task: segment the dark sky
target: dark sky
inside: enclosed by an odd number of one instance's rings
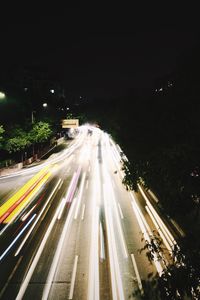
[[[6,8],[0,22],[1,45],[0,50],[0,62],[2,72],[21,66],[34,66],[43,68],[56,78],[61,79],[72,89],[98,90],[141,87],[150,87],[157,76],[161,76],[173,70],[179,57],[191,49],[199,41],[198,17],[195,12],[195,8],[181,7],[172,7],[168,4],[158,7],[144,5],[140,7],[88,7],[76,5],[69,7],[61,7],[55,4],[50,7],[33,5],[22,9],[18,7]]]

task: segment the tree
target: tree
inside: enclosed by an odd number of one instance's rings
[[[189,299],[196,300],[200,299],[200,263],[199,242],[190,237],[191,238],[185,238],[180,248],[177,244],[172,248],[171,257],[171,261],[167,264],[165,264],[165,267],[161,276],[157,275],[149,274],[149,281],[142,281],[144,294],[141,295],[141,299],[146,300],[146,299],[159,300],[187,300]],[[161,260],[165,253],[166,249],[162,246],[162,242],[160,237],[158,233],[154,232],[149,241],[145,241],[145,246],[138,252],[146,251],[146,254],[151,264],[155,257]],[[133,292],[134,295],[140,295],[139,289]]]
[[[34,156],[35,148],[35,144],[39,144],[44,142],[47,141],[52,134],[52,131],[50,127],[49,123],[40,121],[40,122],[37,123],[33,125],[33,127],[29,133],[29,139],[31,142],[33,146],[33,154]]]
[[[23,162],[23,153],[24,149],[30,146],[30,142],[28,134],[22,129],[18,126],[12,129],[11,134],[11,135],[7,140],[5,144],[5,150],[6,150],[10,153],[14,153],[21,152],[21,159]]]
[[[0,148],[2,148],[3,134],[5,130],[4,129],[2,125],[0,125]]]
[[[30,141],[34,143],[40,143],[44,142],[49,139],[49,138],[52,134],[52,130],[50,129],[50,125],[48,123],[40,121],[41,122],[35,123],[33,127],[29,134]]]

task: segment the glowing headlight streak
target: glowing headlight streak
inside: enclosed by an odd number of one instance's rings
[[[103,186],[104,196],[104,202],[105,214],[107,231],[108,241],[109,262],[110,266],[111,279],[112,291],[112,295],[113,299],[118,299],[123,300],[125,299],[124,294],[122,280],[120,273],[119,263],[117,255],[116,243],[114,233],[113,223],[112,219],[111,208],[107,199],[107,186],[106,182]]]
[[[16,252],[15,255],[16,257],[20,252],[21,250],[31,233],[39,220],[43,213],[50,201],[55,192],[58,188],[61,181],[61,179],[59,179],[57,183],[52,192],[48,198],[45,204],[37,217],[35,221],[26,235],[24,239],[19,247]]]
[[[161,219],[157,212],[155,210],[145,194],[139,184],[138,186],[140,191],[146,202],[146,203],[150,210],[153,215],[166,238],[171,247],[175,244],[177,244],[174,238],[164,223]]]
[[[68,299],[73,299],[74,288],[76,275],[78,260],[78,255],[75,256],[74,264],[73,268],[72,277],[70,288],[69,296]]]
[[[131,197],[133,200],[131,202],[132,207],[136,217],[138,221],[139,227],[140,225],[141,230],[144,235],[146,241],[147,240],[149,242],[151,241],[150,236],[152,233],[147,223],[138,206],[131,192],[130,193]],[[159,275],[161,276],[163,272],[163,269],[159,261],[155,260],[153,261],[157,270]]]
[[[79,167],[77,171],[74,173],[68,189],[66,194],[62,201],[62,205],[60,206],[60,210],[58,216],[58,220],[60,219],[64,210],[65,206],[66,203],[70,203],[72,200],[74,196],[75,190],[77,186],[77,184],[81,171],[81,167]]]
[[[100,299],[99,290],[99,213],[100,209],[98,204],[99,200],[98,198],[100,194],[100,186],[99,165],[96,159],[94,169],[94,173],[92,189],[92,225],[90,249],[89,275],[88,288],[88,300],[94,300],[92,299],[99,300]],[[97,155],[97,150],[96,152],[96,157]]]
[[[115,217],[117,222],[118,231],[121,242],[121,244],[123,252],[125,258],[128,258],[127,248],[125,242],[123,233],[120,220],[119,213],[119,209],[118,211],[117,206],[113,190],[113,188],[109,179],[107,179],[107,191],[109,196],[110,194],[110,201],[112,198],[112,203],[114,207]]]
[[[121,242],[121,246],[123,251],[123,254],[125,258],[128,258],[128,256],[126,244],[124,238],[123,231],[121,225],[119,214],[119,212],[115,198],[113,187],[111,180],[111,176],[110,175],[106,170],[104,164],[103,167],[103,174],[105,181],[107,184],[106,186],[108,190],[107,191],[108,195],[110,195],[110,200],[112,203],[114,207],[113,213],[115,213],[115,218],[117,222],[118,231]],[[108,136],[104,135],[105,139],[107,139],[107,137]],[[109,157],[108,156],[104,154],[103,156],[105,157]]]
[[[172,248],[171,247],[167,241],[165,237],[160,229],[160,228],[153,215],[148,207],[149,206],[145,206],[146,209],[153,222],[161,237],[165,245],[169,252],[171,252]]]
[[[105,258],[105,247],[104,238],[102,224],[100,221],[100,256],[101,260],[104,260]]]
[[[24,209],[31,201],[36,195],[40,189],[45,183],[49,178],[51,175],[51,173],[49,173],[44,176],[44,177],[37,185],[29,194],[24,200],[20,202],[20,203],[9,215],[5,220],[4,218],[4,223],[12,223],[16,218]]]
[[[72,223],[74,211],[75,209],[76,201],[72,201],[72,206],[71,204],[70,209],[65,222],[62,233],[59,240],[58,244],[52,263],[47,279],[43,293],[42,300],[48,299],[48,298],[52,284],[56,269],[58,265],[59,259],[61,255],[61,250],[62,252],[64,242],[67,236],[67,234],[70,230],[70,227]],[[55,218],[57,218],[59,213],[60,208],[58,208],[56,215],[55,213]]]
[[[1,261],[12,247],[23,233],[33,220],[35,218],[36,214],[34,214],[30,220],[28,222],[23,228],[20,232],[15,238],[11,244],[9,246],[2,254],[0,257],[0,261]]]
[[[84,172],[82,177],[80,185],[80,189],[77,202],[77,205],[74,217],[75,221],[77,218],[80,205],[83,192],[84,185],[85,181],[86,173]]]
[[[36,205],[34,205],[28,212],[23,215],[21,219],[23,223],[25,221],[34,209],[35,209]]]
[[[21,213],[24,208],[31,200],[41,187],[48,179],[51,175],[51,173],[50,172],[46,172],[39,177],[39,179],[33,181],[31,180],[23,187],[12,197],[5,203],[4,203],[0,209],[1,211],[0,223],[10,223]],[[31,183],[34,182],[33,184]]]
[[[20,289],[16,298],[16,300],[22,300],[25,292],[32,276],[35,269],[42,253],[43,251],[50,234],[56,221],[57,217],[59,213],[60,207],[58,207],[52,219],[40,245],[36,253],[28,271],[20,287]],[[60,183],[59,181],[58,185]]]

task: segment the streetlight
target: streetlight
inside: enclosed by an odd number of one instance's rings
[[[5,93],[0,91],[0,100],[6,99],[4,98],[6,97]]]
[[[34,114],[35,113],[37,112],[34,110],[32,111],[31,112],[31,119],[32,125],[35,121]],[[48,105],[47,103],[43,103],[42,105],[45,109]]]
[[[31,114],[31,122],[33,125],[34,121],[34,113],[36,113],[36,111],[32,111]]]

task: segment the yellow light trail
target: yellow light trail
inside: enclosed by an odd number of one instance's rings
[[[32,197],[45,181],[50,177],[51,173],[49,172],[51,167],[52,166],[48,166],[44,168],[33,177],[8,200],[0,207],[0,223],[7,223],[11,221],[14,217],[15,216],[21,212],[24,207],[25,207]]]

